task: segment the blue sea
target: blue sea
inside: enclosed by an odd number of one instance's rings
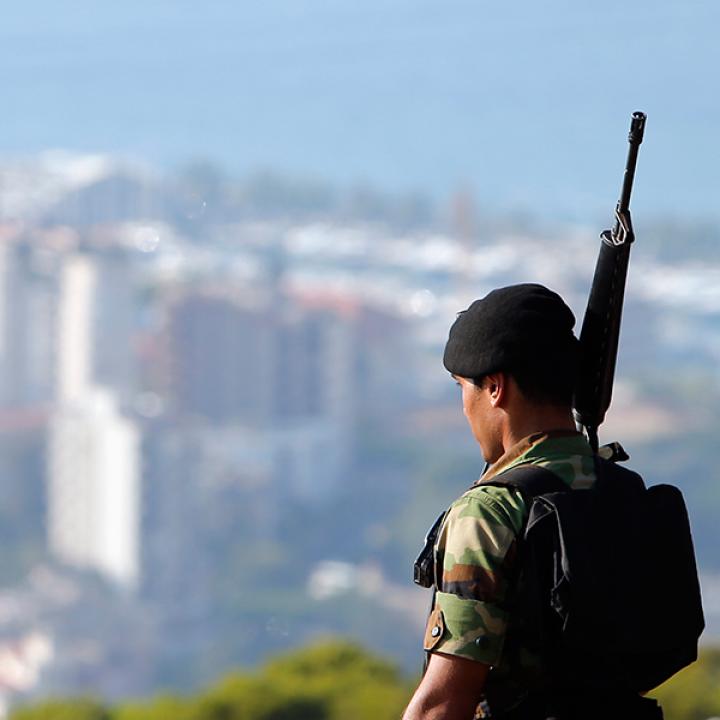
[[[529,211],[541,216],[590,222],[611,211],[620,187],[630,113],[640,108],[650,115],[637,174],[634,208],[636,212],[718,218],[720,97],[717,89],[719,4],[713,0],[581,3],[557,0],[492,3],[481,0],[363,0],[169,1],[30,0],[5,6],[0,31],[0,156],[16,156],[57,148],[133,156],[170,168],[191,159],[206,158],[237,174],[266,169],[344,186],[367,184],[398,193],[418,190],[443,200],[459,190],[473,192],[481,208]]]

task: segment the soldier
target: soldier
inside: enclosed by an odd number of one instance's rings
[[[573,332],[574,316],[560,296],[539,284],[524,284],[497,289],[459,314],[450,331],[443,363],[461,389],[464,415],[488,465],[480,480],[452,504],[440,523],[433,544],[434,598],[424,640],[427,662],[425,673],[404,715],[404,720],[470,720],[474,717],[491,717],[504,720],[525,720],[607,718],[663,718],[656,703],[636,695],[592,699],[579,693],[557,697],[529,692],[522,668],[528,665],[523,649],[512,642],[512,590],[518,545],[530,505],[517,488],[482,485],[515,467],[531,464],[548,469],[572,489],[590,487],[595,481],[593,453],[584,435],[576,431],[571,410],[579,343]]]

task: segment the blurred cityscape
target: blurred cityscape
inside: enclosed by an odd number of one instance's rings
[[[366,186],[347,191],[267,174],[239,180],[208,164],[196,163],[169,174],[105,157],[52,153],[0,166],[0,429],[0,697],[4,706],[28,697],[93,693],[110,699],[201,687],[231,667],[254,664],[274,652],[329,634],[349,635],[415,669],[427,597],[411,584],[411,565],[426,528],[441,509],[482,471],[482,461],[463,422],[458,393],[441,366],[442,348],[455,313],[494,287],[518,281],[542,281],[563,294],[581,320],[597,249],[597,228],[540,225],[525,216],[496,216],[477,209],[470,194],[459,191],[446,208],[419,196],[387,196]],[[711,638],[720,632],[720,565],[713,536],[720,503],[720,470],[713,462],[720,409],[720,230],[713,225],[675,226],[638,222],[614,403],[602,439],[623,441],[647,481],[678,483],[686,494],[694,526]]]

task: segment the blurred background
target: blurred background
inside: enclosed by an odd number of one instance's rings
[[[30,0],[3,9],[0,44],[0,711],[53,696],[94,696],[107,705],[168,693],[198,693],[237,667],[249,672],[287,650],[300,652],[325,637],[347,638],[409,678],[417,672],[428,596],[411,584],[411,566],[430,522],[482,471],[482,460],[463,419],[458,391],[441,366],[442,349],[455,313],[497,285],[540,281],[562,293],[581,321],[602,229],[609,226],[622,179],[631,111],[649,114],[632,205],[636,230],[613,405],[600,441],[621,440],[647,482],[680,485],[690,510],[703,584],[709,646],[720,636],[720,558],[717,552],[720,468],[715,461],[720,423],[720,184],[717,3],[711,0],[510,3],[410,0],[241,2]],[[348,647],[329,648],[321,661],[332,666]],[[179,717],[170,704],[158,716]]]

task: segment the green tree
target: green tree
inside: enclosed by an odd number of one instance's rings
[[[263,675],[272,685],[283,688],[285,692],[297,692],[301,689],[325,700],[328,710],[328,720],[396,720],[408,700],[410,689],[401,678],[395,666],[369,653],[358,645],[345,641],[331,640],[283,656],[266,664]]]
[[[658,699],[664,710],[665,720],[708,720],[714,717],[720,717],[720,648],[707,648],[700,652],[698,661],[681,671],[650,694]]]
[[[186,698],[171,696],[160,696],[150,701],[142,703],[128,703],[117,707],[112,715],[112,720],[158,720],[165,718],[176,720],[192,720],[191,714],[193,710],[192,703]]]
[[[31,707],[19,708],[12,713],[11,720],[168,720],[326,720],[398,720],[413,690],[394,665],[368,652],[356,644],[338,639],[324,642],[277,657],[255,672],[236,672],[228,675],[206,691],[194,697],[162,696],[146,702],[126,703],[111,709],[92,699],[50,700]],[[720,648],[705,648],[697,661],[651,693],[663,706],[666,720],[705,720],[720,716]]]
[[[328,704],[326,699],[304,688],[289,687],[282,683],[275,683],[263,677],[239,675],[233,675],[226,678],[205,694],[199,698],[190,716],[190,720],[329,720]]]
[[[58,700],[49,700],[34,706],[20,708],[12,712],[10,720],[111,720],[112,716],[109,710],[101,703],[92,699],[84,699]]]
[[[256,672],[248,673],[238,672],[228,675],[206,691],[194,697],[163,696],[144,702],[125,703],[110,710],[93,700],[55,700],[16,710],[11,720],[168,720],[314,720],[397,720],[410,694],[410,688],[402,678],[395,666],[369,653],[356,644],[338,640],[325,642],[278,657]]]

